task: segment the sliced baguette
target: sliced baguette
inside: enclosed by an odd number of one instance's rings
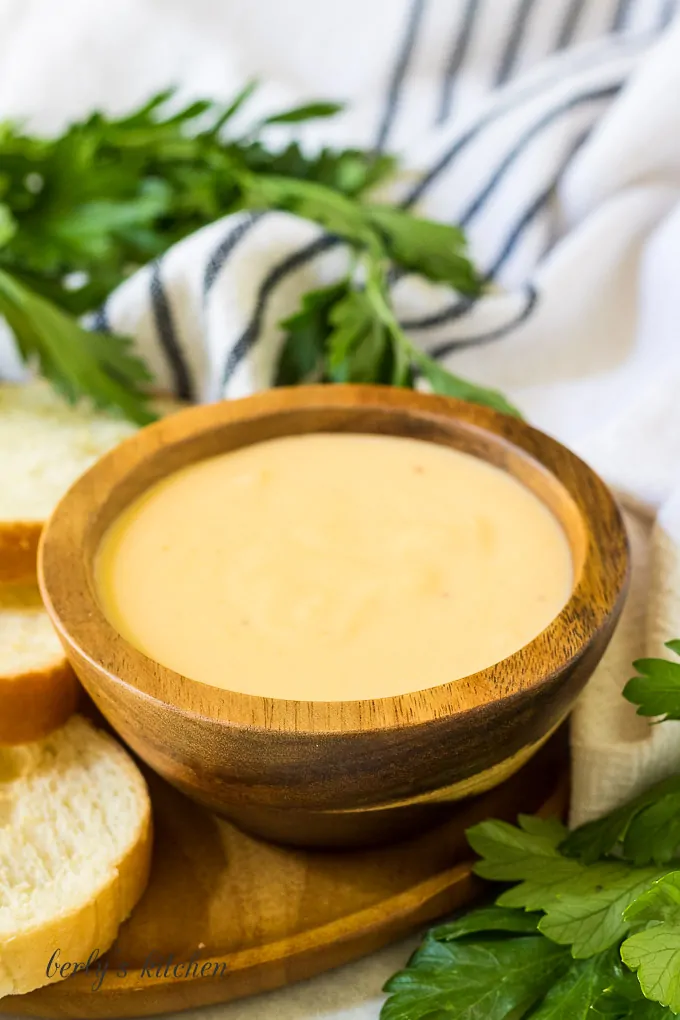
[[[35,581],[37,548],[43,524],[61,497],[74,481],[105,452],[136,431],[135,424],[93,410],[84,402],[74,407],[58,396],[47,382],[40,380],[26,384],[0,384],[0,476],[3,480],[0,490],[0,583]]]
[[[78,682],[67,660],[36,588],[0,585],[0,744],[20,744],[40,739],[64,724],[76,708],[79,690]]]
[[[115,740],[76,715],[66,725],[42,741],[0,750],[0,996],[24,993],[61,978],[60,970],[46,974],[49,962],[58,949],[58,964],[85,964],[92,953],[104,953],[114,941],[121,923],[128,917],[147,885],[152,841],[151,809],[146,785],[136,766]],[[64,978],[73,971],[66,967]]]

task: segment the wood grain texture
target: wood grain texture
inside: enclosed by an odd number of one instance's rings
[[[57,508],[44,533],[39,554],[40,589],[75,670],[103,714],[144,761],[188,795],[267,837],[301,844],[342,845],[391,838],[422,823],[440,794],[451,800],[494,785],[516,770],[565,716],[606,648],[621,608],[627,581],[628,557],[625,530],[613,498],[600,479],[568,450],[523,422],[476,405],[388,387],[316,386],[268,391],[248,399],[192,408],[147,428],[104,457],[76,483]],[[347,702],[298,702],[239,694],[191,681],[153,662],[122,639],[102,615],[93,585],[93,560],[104,530],[126,505],[153,482],[195,460],[282,435],[329,431],[412,436],[472,453],[511,473],[545,502],[563,524],[571,546],[577,576],[572,596],[556,620],[528,645],[495,666],[439,687],[392,698]]]
[[[567,736],[561,730],[532,761],[505,784],[479,798],[445,809],[444,820],[433,829],[386,849],[337,853],[282,848],[256,840],[198,807],[153,775],[149,776],[156,831],[155,852],[150,886],[106,959],[110,964],[98,991],[92,989],[99,980],[98,972],[82,973],[29,994],[0,1000],[0,1013],[51,1018],[100,1018],[148,1015],[233,1000],[293,983],[363,956],[470,902],[484,885],[473,876],[464,831],[470,825],[491,816],[513,821],[519,811],[562,816],[567,804]],[[127,964],[125,975],[118,973],[121,963]]]

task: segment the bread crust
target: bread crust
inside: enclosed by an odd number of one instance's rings
[[[28,743],[42,738],[62,726],[77,708],[81,690],[77,678],[65,657],[60,657],[46,667],[11,675],[0,674],[0,745],[7,745]]]
[[[0,521],[0,583],[35,583],[37,579],[37,552],[39,541],[43,528],[43,521]]]
[[[106,882],[80,905],[51,919],[48,923],[25,930],[0,944],[0,996],[25,993],[63,978],[58,972],[49,977],[47,971],[50,960],[58,948],[60,963],[86,963],[96,951],[100,957],[112,946],[122,923],[126,920],[146,889],[150,873],[153,839],[153,827],[150,801],[145,781],[134,763],[112,737],[92,727],[101,738],[109,742],[111,750],[136,789],[141,810],[135,837],[121,858],[110,862],[110,873]],[[100,976],[94,971],[92,975],[93,983]]]

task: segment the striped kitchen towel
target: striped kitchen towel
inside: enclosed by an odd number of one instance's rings
[[[97,105],[123,110],[170,81],[181,81],[183,94],[228,97],[249,77],[266,83],[255,100],[264,110],[317,97],[344,99],[348,110],[332,122],[303,126],[304,145],[345,144],[398,152],[404,167],[390,197],[433,218],[465,226],[474,258],[492,285],[478,301],[464,299],[445,287],[402,274],[392,284],[395,307],[410,336],[453,371],[506,392],[531,421],[581,453],[616,489],[629,510],[635,565],[633,592],[616,639],[573,717],[575,820],[598,813],[680,762],[676,723],[651,730],[619,696],[634,657],[660,653],[662,640],[680,636],[680,367],[680,107],[680,33],[675,0],[347,0],[250,0],[121,0],[115,5],[78,0],[6,0],[0,13],[0,114],[30,114],[39,126],[50,126]],[[227,217],[187,239],[118,288],[97,316],[99,327],[135,336],[159,383],[197,402],[244,395],[270,385],[282,338],[279,321],[295,309],[303,293],[339,277],[347,263],[345,246],[311,223],[277,211]],[[9,371],[13,353],[5,349],[0,368]],[[286,140],[280,126],[271,138]]]

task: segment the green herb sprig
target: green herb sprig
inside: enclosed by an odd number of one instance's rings
[[[235,139],[227,137],[227,129],[251,96],[255,87],[250,84],[227,106],[203,99],[176,109],[172,89],[160,93],[135,112],[118,119],[96,113],[72,125],[55,139],[35,139],[10,123],[0,127],[0,266],[64,309],[78,315],[98,307],[119,282],[184,237],[216,219],[244,206],[243,182],[265,173],[321,184],[352,200],[393,172],[396,162],[387,155],[368,161],[361,150],[325,150],[307,157],[295,142],[277,153],[267,148],[259,136],[270,124],[334,116],[341,108],[338,104],[311,104],[268,117]],[[81,274],[81,282],[73,282],[73,273]]]
[[[616,811],[569,834],[559,821],[520,815],[517,827],[501,821],[486,821],[468,830],[468,840],[480,858],[474,870],[482,877],[505,886],[494,903],[430,931],[406,968],[388,982],[381,1020],[635,1020],[669,1020],[680,1013],[680,775],[661,782]],[[678,718],[680,703],[680,665],[663,659],[645,659],[634,663],[639,675],[629,682],[624,693],[645,715]],[[672,641],[667,646],[680,655],[680,642]]]
[[[122,280],[188,234],[224,215],[245,208],[287,210],[312,220],[350,244],[356,255],[355,271],[336,285],[305,295],[300,309],[283,324],[285,335],[276,381],[291,384],[309,380],[387,382],[407,387],[424,377],[435,391],[487,404],[507,413],[517,413],[501,394],[453,376],[411,343],[399,326],[391,306],[387,277],[392,266],[448,284],[470,297],[480,292],[481,282],[466,254],[464,237],[457,228],[428,221],[397,208],[368,201],[370,191],[395,171],[395,159],[354,149],[325,149],[308,156],[295,141],[278,152],[266,146],[262,133],[272,125],[297,123],[339,113],[338,103],[315,102],[270,115],[234,138],[226,133],[255,90],[250,83],[226,107],[204,99],[176,109],[171,89],[160,93],[130,115],[115,119],[98,112],[76,123],[55,139],[34,138],[10,122],[0,126],[0,312],[13,330],[21,356],[38,367],[70,401],[87,395],[100,407],[115,408],[142,424],[152,417],[145,394],[150,373],[125,339],[86,332],[75,318],[98,307]]]
[[[466,240],[460,229],[418,217],[398,208],[366,202],[354,202],[320,184],[302,182],[266,175],[244,181],[245,203],[253,208],[280,208],[312,220],[348,242],[358,254],[354,270],[340,282],[306,294],[298,311],[281,323],[285,334],[275,382],[280,386],[309,381],[336,382],[387,383],[397,386],[412,386],[419,377],[425,378],[435,392],[479,403],[514,416],[520,413],[497,391],[471,383],[449,372],[409,340],[398,322],[391,305],[388,283],[390,267],[395,266],[437,282],[446,282],[462,294],[471,297],[479,294],[483,283],[466,254]]]
[[[638,660],[633,664],[639,675],[631,679],[624,689],[624,697],[638,706],[638,715],[653,716],[669,720],[680,720],[680,664],[669,660],[652,658]],[[667,642],[666,647],[676,655],[680,657],[680,639]]]

